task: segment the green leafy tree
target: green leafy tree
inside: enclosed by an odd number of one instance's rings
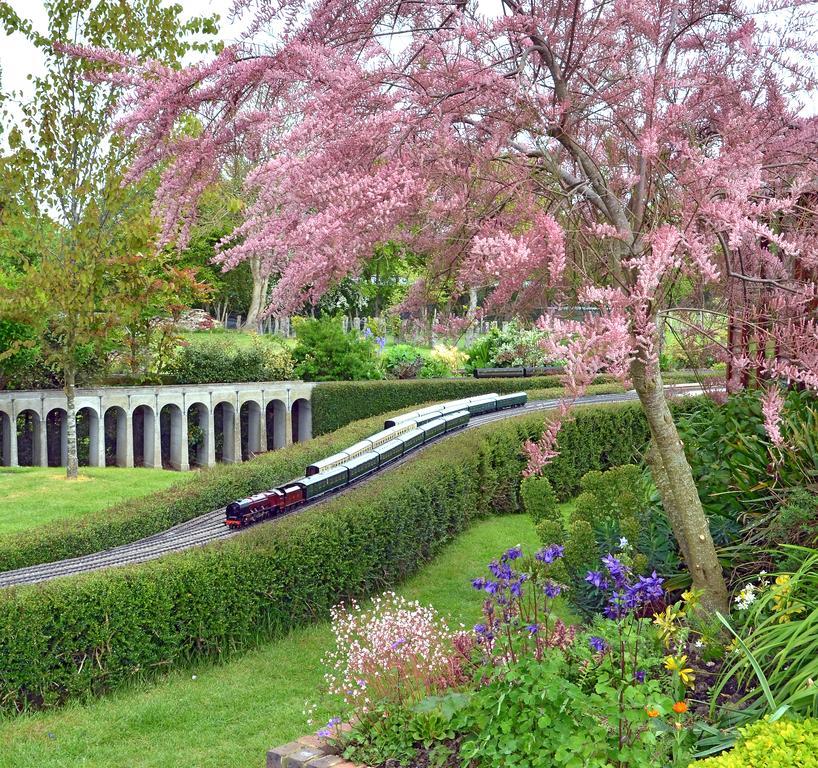
[[[128,261],[136,253],[151,251],[154,228],[149,212],[152,182],[122,184],[124,174],[134,156],[128,140],[110,132],[110,120],[121,93],[115,85],[99,86],[86,78],[86,64],[61,52],[59,44],[113,48],[127,55],[161,60],[176,66],[188,51],[211,47],[204,39],[216,33],[217,17],[181,21],[181,5],[165,5],[159,0],[48,0],[45,4],[50,26],[43,36],[5,3],[0,3],[0,22],[8,34],[21,33],[43,53],[46,74],[32,78],[32,96],[24,101],[19,93],[2,95],[3,124],[11,125],[6,137],[11,153],[6,162],[18,179],[13,204],[29,214],[20,220],[29,248],[37,257],[16,251],[20,266],[13,290],[3,289],[3,315],[33,327],[48,361],[62,381],[67,399],[68,477],[77,477],[77,449],[74,399],[77,373],[86,355],[103,355],[115,332],[131,315],[123,309],[138,298],[117,278],[128,274]]]

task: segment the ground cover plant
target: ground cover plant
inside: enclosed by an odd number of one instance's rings
[[[78,483],[67,483],[64,471],[60,468],[23,467],[17,468],[1,467],[0,472],[0,536],[13,535],[29,529],[51,524],[59,520],[79,519],[137,497],[184,483],[186,479],[177,474],[157,469],[125,469],[117,467],[95,468],[81,467]]]
[[[194,665],[151,680],[136,680],[124,689],[86,704],[72,703],[59,710],[0,719],[0,768],[24,768],[37,764],[45,768],[81,764],[90,768],[123,768],[137,761],[143,768],[164,768],[183,764],[216,768],[232,768],[262,764],[266,750],[307,733],[326,722],[333,713],[319,698],[325,671],[320,659],[331,649],[332,635],[328,621],[294,629],[279,639],[219,665]],[[532,549],[537,545],[533,527],[525,515],[509,515],[480,521],[444,548],[422,571],[395,590],[400,596],[434,606],[454,626],[475,624],[480,618],[480,605],[474,601],[470,583],[462,578],[464,568],[477,572],[495,551],[497,540],[512,540]]]

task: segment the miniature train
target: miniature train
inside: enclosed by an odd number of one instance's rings
[[[234,529],[279,516],[304,503],[340,489],[366,475],[370,474],[440,436],[464,427],[472,416],[524,405],[527,401],[527,393],[519,392],[507,395],[489,394],[457,400],[421,409],[388,419],[384,422],[384,429],[338,453],[309,465],[306,469],[305,476],[283,485],[228,504],[226,508],[225,524]]]

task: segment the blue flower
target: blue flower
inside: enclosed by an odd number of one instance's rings
[[[516,597],[520,597],[522,594],[522,585],[523,579],[519,579],[519,580],[512,582],[510,586],[510,590],[512,594]]]
[[[541,562],[548,564],[552,563],[556,560],[563,557],[564,553],[564,546],[553,544],[545,548],[538,551],[535,555],[535,559]]]
[[[523,556],[522,549],[521,545],[517,545],[509,549],[502,557],[503,561],[510,560],[514,560],[519,558]]]
[[[611,554],[609,554],[602,558],[602,562],[605,566],[614,582],[617,588],[621,588],[626,585],[630,572],[629,568],[618,559]]]
[[[471,583],[473,588],[479,590],[483,590],[486,581],[483,577],[478,577],[473,579]]]
[[[637,683],[644,683],[645,679],[645,671],[643,670],[637,670],[635,674],[635,679]]]
[[[484,591],[491,595],[496,594],[499,588],[499,583],[492,581],[486,581],[484,587]]]
[[[486,634],[488,630],[486,625],[481,623],[477,623],[479,624],[474,625],[473,630],[475,634],[482,635]]]
[[[536,624],[530,624],[532,625],[528,625],[527,629],[530,634],[533,635],[537,633],[540,627]]]
[[[513,578],[514,574],[510,566],[504,562],[493,561],[488,567],[489,569],[496,578],[503,580],[509,580]]]
[[[653,571],[650,577],[640,576],[637,582],[627,588],[625,595],[625,604],[628,608],[633,609],[659,600],[664,597],[664,590],[662,586],[664,580]]]
[[[593,636],[589,638],[589,644],[592,649],[596,651],[601,653],[607,649],[607,644],[603,638],[597,636]]]
[[[317,732],[318,737],[327,739],[333,737],[333,728],[341,723],[340,718],[336,717],[332,717],[327,723],[324,727]]]
[[[599,571],[588,571],[584,580],[599,589],[608,589],[608,583]]]
[[[548,581],[544,587],[544,592],[547,597],[552,599],[557,597],[561,593],[562,589],[561,585]]]

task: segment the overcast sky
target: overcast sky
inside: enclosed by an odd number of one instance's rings
[[[37,51],[19,33],[8,37],[0,30],[0,68],[2,72],[4,90],[28,90],[27,74],[39,74],[42,70],[42,61]],[[186,16],[204,15],[216,13],[220,15],[224,38],[228,43],[235,37],[237,30],[228,23],[228,13],[233,0],[174,0],[182,5]],[[10,4],[17,14],[29,18],[37,30],[43,32],[47,29],[47,17],[41,0],[4,0]]]

